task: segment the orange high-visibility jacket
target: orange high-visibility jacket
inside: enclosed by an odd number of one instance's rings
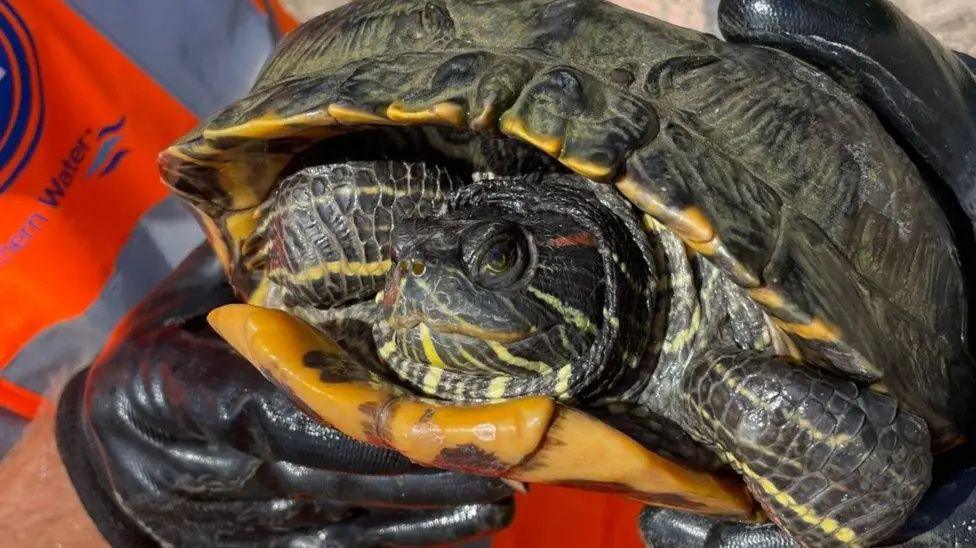
[[[195,223],[159,181],[155,160],[157,153],[203,118],[245,93],[279,34],[295,24],[272,2],[273,18],[267,15],[264,1],[241,0],[0,0],[0,363],[0,455],[11,446],[34,413],[46,389],[92,361],[119,318],[203,239]],[[533,488],[533,495],[519,497],[515,525],[489,541],[494,546],[639,546],[635,520],[640,506],[621,498],[555,488]]]

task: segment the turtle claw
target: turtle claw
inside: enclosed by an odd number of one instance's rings
[[[619,431],[586,414],[545,397],[528,397],[477,405],[452,405],[421,399],[404,393],[351,361],[342,348],[324,334],[285,312],[237,303],[213,310],[207,318],[215,330],[268,378],[289,393],[313,415],[357,440],[394,449],[419,464],[518,481],[572,485],[598,490],[624,492],[652,505],[735,519],[756,519],[754,503],[741,482],[679,465],[653,453]]]

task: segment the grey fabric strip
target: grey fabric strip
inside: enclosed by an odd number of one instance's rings
[[[261,66],[272,50],[274,41],[267,17],[258,11],[250,0],[66,0],[71,7],[94,26],[117,47],[190,110],[202,118],[210,115],[247,91]]]

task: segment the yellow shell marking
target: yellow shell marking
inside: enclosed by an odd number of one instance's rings
[[[282,137],[294,135],[296,131],[301,131],[308,127],[318,127],[335,125],[337,120],[326,111],[322,109],[281,118],[270,113],[250,120],[241,124],[224,128],[209,128],[204,130],[202,134],[205,140],[215,140],[223,138],[249,138],[256,139]]]
[[[466,114],[460,105],[450,102],[443,102],[418,109],[409,109],[400,101],[390,104],[386,111],[386,115],[391,121],[408,124],[444,124],[456,127],[463,127],[466,122]]]
[[[758,303],[769,308],[778,309],[782,309],[785,305],[785,301],[780,293],[773,289],[766,287],[756,287],[748,290],[748,294]]]
[[[470,126],[473,130],[486,132],[493,129],[495,121],[495,104],[490,100],[485,100],[482,108],[482,112],[472,119],[470,123]]]
[[[510,136],[517,138],[530,144],[552,156],[556,157],[560,155],[564,142],[562,138],[558,137],[541,135],[532,133],[527,127],[524,120],[515,115],[510,114],[506,114],[502,116],[500,127],[501,132]]]
[[[292,158],[292,154],[267,153],[261,154],[259,159],[254,162],[243,162],[241,152],[215,148],[204,142],[191,145],[170,146],[163,154],[180,159],[183,163],[212,168],[216,174],[217,185],[223,190],[230,203],[225,208],[234,211],[250,208],[261,202],[265,197],[258,193],[265,193],[280,171]]]
[[[380,125],[395,125],[396,123],[388,119],[371,112],[354,108],[354,107],[333,103],[326,108],[329,115],[342,124],[357,124]]]
[[[809,322],[804,324],[798,323],[790,323],[774,318],[773,321],[776,325],[785,331],[799,336],[806,339],[827,342],[835,342],[841,339],[841,332],[839,328],[820,318],[814,318]]]
[[[250,182],[251,172],[238,163],[233,163],[222,166],[218,173],[217,180],[218,184],[230,198],[230,209],[239,210],[254,207],[262,201],[264,197],[259,196]],[[286,162],[281,161],[279,167],[283,167]]]
[[[258,220],[257,207],[246,210],[232,213],[227,215],[225,219],[225,223],[228,232],[236,245],[239,245],[253,234],[256,228]]]
[[[692,510],[699,514],[748,519],[755,517],[752,500],[739,483],[699,470],[692,470],[649,451],[629,437],[588,415],[567,407],[557,407],[559,412],[540,448],[507,475],[511,478],[529,482],[551,482],[566,478],[576,478],[589,482],[624,486],[632,496],[655,506]]]
[[[606,181],[614,172],[614,167],[596,163],[585,159],[563,156],[558,159],[562,164],[579,174],[585,177],[598,182]]]
[[[703,244],[715,240],[717,233],[705,214],[698,206],[692,206],[676,211],[665,204],[660,196],[651,191],[644,185],[625,175],[616,184],[618,190],[641,210],[663,223],[690,246],[694,243]],[[705,254],[711,254],[704,251],[699,251]]]
[[[177,158],[187,163],[206,166],[215,166],[219,163],[217,160],[207,159],[200,157],[191,155],[184,151],[184,148],[190,148],[194,154],[198,154],[201,156],[207,156],[215,154],[217,151],[211,147],[204,145],[196,145],[188,147],[185,145],[173,145],[166,149],[163,154]]]
[[[210,216],[198,208],[191,205],[203,228],[208,241],[215,252],[219,261],[225,272],[229,272],[230,268],[230,252],[222,236],[221,230]]]

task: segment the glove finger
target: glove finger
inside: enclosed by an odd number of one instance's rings
[[[268,461],[281,460],[299,464],[312,468],[357,474],[406,474],[417,467],[398,452],[357,441],[304,413],[298,411],[293,403],[284,393],[268,396],[264,402],[267,415],[276,418],[275,428],[264,428],[270,446],[266,455],[261,455]],[[248,448],[255,453],[255,448]]]
[[[122,505],[128,508],[130,514],[138,516],[139,527],[163,544],[177,546],[267,546],[293,535],[303,535],[320,530],[323,524],[340,523],[365,515],[365,510],[339,502],[291,497],[245,500],[196,500],[180,497],[172,497],[164,501],[135,502]]]
[[[770,523],[759,525],[753,525],[731,522],[719,522],[712,530],[705,544],[705,548],[799,548],[800,545],[790,538],[787,534],[774,524]]]
[[[639,531],[646,545],[656,548],[703,548],[709,532],[715,523],[714,519],[685,512],[651,507],[645,507],[642,511],[639,518]]]
[[[274,499],[270,500],[232,503],[213,503],[187,501],[159,514],[140,514],[149,519],[143,523],[156,539],[175,546],[220,546],[224,547],[267,546],[299,546],[358,547],[452,543],[498,530],[508,525],[514,515],[511,500],[488,504],[472,504],[440,509],[408,510],[387,509],[373,512],[355,508],[343,508],[325,503],[294,499]]]
[[[287,542],[289,546],[331,546],[359,548],[377,546],[410,546],[434,544],[453,543],[499,530],[510,524],[513,514],[513,507],[510,501],[493,504],[475,504],[437,510],[389,511],[369,513],[355,520],[329,526],[312,535],[295,535]]]
[[[288,396],[270,383],[253,367],[224,342],[174,326],[158,330],[120,346],[120,352],[93,368],[91,410],[94,423],[118,425],[117,432],[148,430],[170,432],[186,440],[187,448],[181,452],[169,451],[172,436],[140,435],[148,445],[160,445],[151,452],[177,458],[185,454],[194,466],[212,464],[208,460],[195,461],[196,453],[228,452],[232,450],[267,461],[289,461],[312,467],[356,473],[386,474],[407,472],[413,469],[412,463],[397,452],[358,442],[302,412]],[[182,419],[202,429],[201,436],[182,432]],[[215,446],[209,443],[212,438],[221,438],[225,443]],[[128,424],[129,415],[140,418],[139,423]],[[133,410],[128,414],[119,414],[120,407]],[[119,436],[100,432],[102,438]],[[144,363],[149,367],[134,367]]]
[[[250,500],[220,500],[212,501],[172,498],[161,504],[138,505],[132,509],[139,518],[139,525],[154,538],[170,545],[181,546],[366,546],[396,544],[420,544],[452,542],[498,529],[508,524],[512,516],[512,499],[482,504],[475,503],[439,508],[379,508],[370,510],[348,502],[308,496],[291,496],[277,498]]]
[[[722,0],[719,7],[719,27],[727,40],[768,46],[784,50],[818,67],[870,104],[883,120],[901,136],[914,151],[954,192],[971,223],[976,224],[976,184],[976,122],[976,79],[963,61],[891,4],[882,0],[851,2],[847,0],[819,0],[808,2],[789,0]]]
[[[655,548],[794,548],[798,546],[789,536],[772,523],[753,525],[719,520],[680,511],[647,507],[642,511],[639,521],[640,532],[646,544]]]
[[[304,496],[320,497],[352,505],[371,507],[379,506],[397,508],[439,507],[475,503],[495,502],[512,494],[511,489],[498,479],[444,471],[419,468],[410,473],[386,475],[365,475],[310,468],[290,463],[279,462],[270,466],[268,471],[273,477],[280,492],[300,494]]]

